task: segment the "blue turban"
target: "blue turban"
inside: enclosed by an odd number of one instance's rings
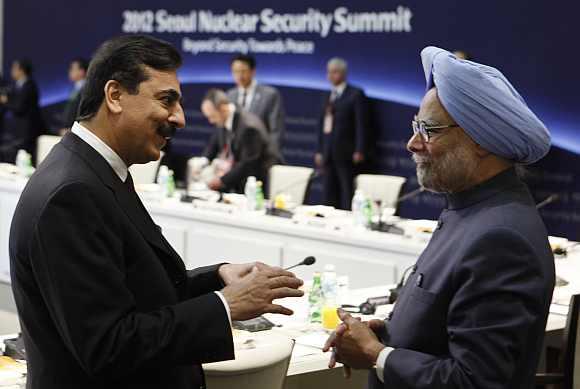
[[[435,86],[441,103],[452,117],[475,142],[491,153],[516,162],[526,164],[535,162],[546,155],[550,147],[550,132],[530,109],[523,99],[501,72],[494,68],[466,60],[460,60],[446,50],[430,46],[422,50],[421,54],[428,90]]]

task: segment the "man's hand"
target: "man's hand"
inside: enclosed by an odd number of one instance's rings
[[[352,159],[354,164],[359,164],[363,162],[365,158],[364,157],[363,153],[356,151],[358,152],[354,152],[353,155]]]
[[[2,104],[6,104],[8,100],[8,97],[5,95],[0,95],[0,103]]]
[[[316,153],[314,159],[315,165],[317,168],[321,168],[323,165],[323,158],[321,153]]]
[[[257,267],[259,271],[271,268],[264,263],[258,262],[252,262],[254,263],[238,264],[225,264],[220,266],[218,271],[219,275],[226,286],[234,283],[239,282],[252,271],[253,267]]]
[[[304,282],[296,277],[293,273],[277,268],[269,267],[261,270],[255,265],[248,275],[222,289],[222,293],[229,306],[232,320],[247,320],[256,317],[265,313],[275,313],[287,315],[293,314],[293,311],[281,305],[273,304],[271,300],[288,297],[300,297],[305,293],[298,289]]]
[[[223,185],[223,184],[220,178],[216,177],[214,177],[209,181],[207,185],[209,189],[217,191],[221,189]]]
[[[324,346],[323,351],[328,351],[332,347],[334,351],[329,362],[329,367],[334,367],[336,362],[340,362],[350,367],[357,369],[368,369],[373,367],[377,359],[379,354],[385,346],[379,340],[373,331],[381,329],[384,324],[379,324],[377,320],[366,323],[354,318],[349,314],[342,310],[338,310],[339,317],[343,322],[329,338]]]

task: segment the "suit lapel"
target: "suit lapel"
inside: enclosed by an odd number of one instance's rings
[[[129,190],[116,174],[109,164],[100,154],[84,141],[74,134],[70,132],[64,136],[62,143],[63,145],[74,152],[87,162],[88,166],[92,169],[104,184],[113,191],[115,197],[123,210],[128,217],[137,228],[148,243],[165,253],[162,260],[167,263],[167,258],[171,258],[171,266],[185,269],[183,263],[177,254],[166,241],[153,221],[135,192]]]
[[[254,95],[251,102],[250,101],[250,106],[248,110],[248,111],[253,112],[258,112],[258,104],[260,103],[261,99],[261,95],[260,91],[259,86],[256,86],[256,88],[254,92]]]

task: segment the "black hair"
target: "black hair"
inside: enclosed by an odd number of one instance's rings
[[[98,111],[104,99],[104,87],[109,80],[115,80],[131,94],[137,94],[140,83],[150,79],[145,67],[149,67],[161,71],[170,71],[178,69],[182,62],[181,55],[170,43],[144,35],[129,35],[113,38],[103,43],[97,50],[89,66],[84,88],[82,92],[79,113],[77,120],[87,120],[93,117]]]
[[[232,57],[231,64],[236,61],[240,61],[246,63],[252,70],[256,68],[256,60],[254,56],[248,54],[244,54],[240,53]]]

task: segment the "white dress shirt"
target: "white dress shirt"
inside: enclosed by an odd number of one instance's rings
[[[110,148],[107,144],[91,131],[78,122],[74,122],[71,131],[99,153],[107,162],[110,165],[122,182],[126,181],[128,174],[128,168],[125,163],[114,150]],[[215,292],[222,302],[227,313],[229,324],[232,325],[230,308],[225,298],[221,292],[215,290]]]

